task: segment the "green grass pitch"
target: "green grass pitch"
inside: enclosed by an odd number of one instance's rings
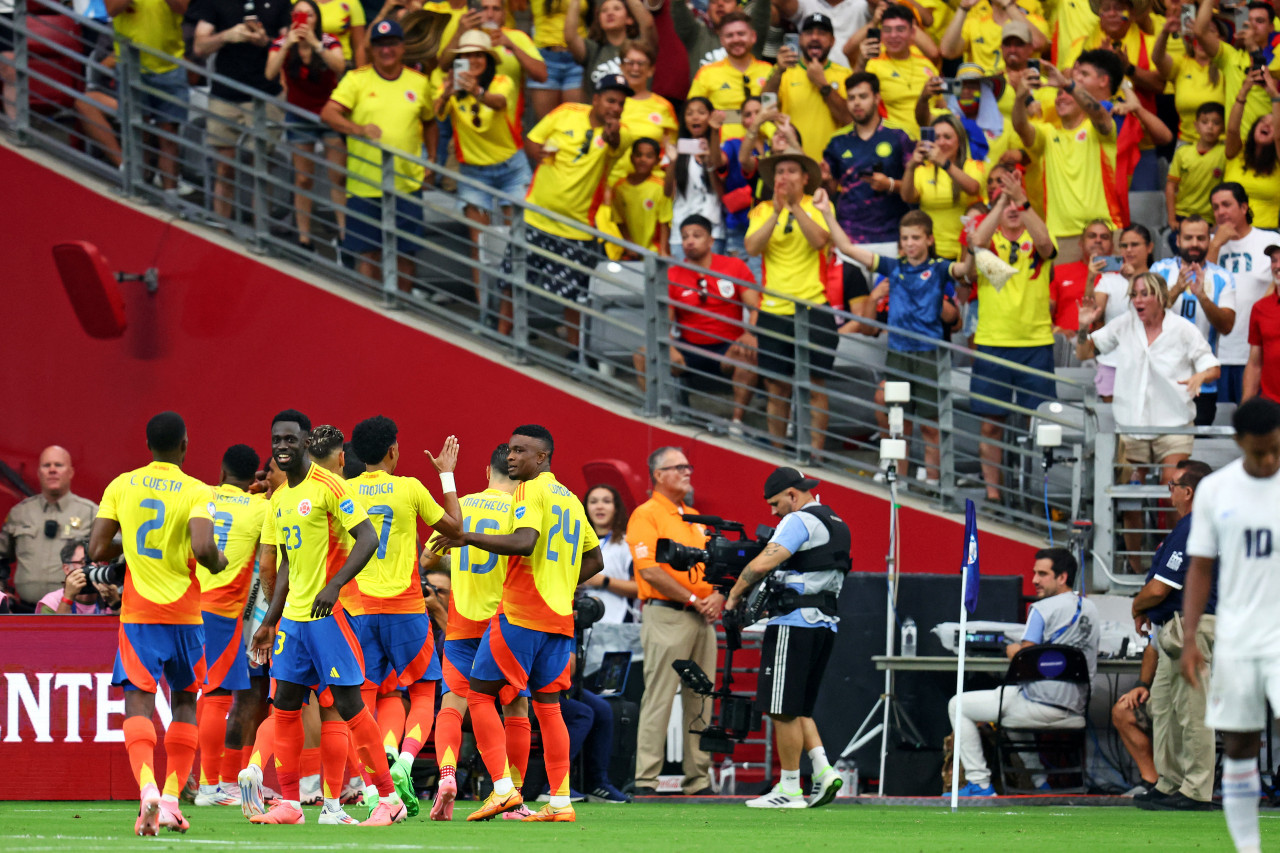
[[[391,828],[334,827],[315,824],[319,808],[306,808],[308,825],[295,827],[253,826],[234,808],[184,808],[192,829],[184,835],[162,830],[158,839],[132,836],[136,805],[105,802],[0,802],[0,850],[82,853],[154,847],[210,853],[248,851],[299,851],[508,850],[520,853],[722,851],[854,851],[858,853],[932,851],[994,853],[1015,850],[1114,853],[1118,851],[1232,851],[1222,814],[1146,812],[1133,808],[1000,806],[988,808],[964,808],[952,815],[948,808],[835,804],[818,810],[771,811],[750,809],[738,804],[683,804],[579,805],[576,824],[465,823],[474,803],[458,803],[452,823],[432,823],[428,818],[429,802],[418,817]],[[1280,840],[1280,814],[1262,814],[1264,848]]]

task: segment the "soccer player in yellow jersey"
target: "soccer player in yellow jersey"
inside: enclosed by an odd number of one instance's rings
[[[196,568],[201,588],[201,609],[205,632],[205,656],[207,669],[198,710],[200,745],[200,787],[194,805],[239,805],[237,775],[240,769],[243,728],[252,726],[259,712],[258,689],[251,687],[251,676],[243,634],[243,618],[252,580],[260,534],[268,506],[265,497],[248,493],[260,461],[257,453],[245,443],[231,446],[222,457],[220,483],[214,490],[214,529],[217,546],[227,557],[228,569],[215,575],[203,567]]]
[[[275,682],[274,709],[277,768],[283,799],[268,812],[249,819],[256,823],[301,824],[305,820],[299,804],[299,766],[303,740],[301,705],[311,684],[330,690],[334,707],[347,723],[352,741],[379,791],[380,802],[365,825],[390,825],[408,816],[391,780],[376,721],[364,706],[358,691],[364,680],[360,648],[339,599],[340,590],[356,576],[377,549],[377,534],[345,481],[313,463],[308,451],[311,422],[303,413],[287,409],[274,416],[271,431],[273,457],[288,481],[272,495],[268,525],[263,529],[263,544],[284,544],[272,602],[262,626],[254,634],[251,650],[259,661],[270,655]],[[349,550],[343,547],[339,533],[344,529],[355,538]]]
[[[214,539],[213,492],[208,486],[180,470],[189,443],[184,422],[175,411],[156,414],[147,424],[145,437],[154,460],[145,467],[122,474],[108,485],[91,531],[88,558],[93,561],[109,561],[123,553],[127,564],[120,617],[119,648],[114,665],[113,684],[124,688],[124,739],[132,770],[140,788],[141,806],[135,829],[137,835],[156,835],[160,825],[183,832],[190,826],[180,812],[178,796],[188,778],[198,742],[196,696],[206,672],[197,563],[216,574],[228,566]],[[160,676],[168,680],[173,718],[164,739],[168,764],[163,793],[158,789],[153,755],[157,737],[152,717]]]
[[[469,677],[479,643],[500,602],[509,558],[466,545],[452,553],[451,590],[445,634],[443,668],[444,682],[442,708],[436,722],[435,749],[441,779],[431,813],[431,820],[451,821],[457,787],[454,775],[462,741],[462,728],[469,692]],[[461,498],[464,531],[498,534],[510,533],[511,494],[518,484],[507,475],[508,444],[503,443],[494,450],[485,471],[488,489]],[[530,751],[531,729],[528,718],[528,689],[518,692],[509,686],[500,693],[508,758],[514,786],[521,787]],[[440,559],[430,547],[423,552],[423,566],[430,572]],[[504,818],[522,818],[531,814],[523,806],[504,813]]]
[[[517,426],[509,442],[508,475],[519,483],[512,500],[512,533],[498,534],[470,531],[448,545],[476,547],[510,557],[498,613],[490,622],[480,642],[471,671],[467,703],[479,749],[495,786],[492,794],[467,820],[486,820],[521,806],[524,801],[510,779],[504,733],[494,702],[504,687],[529,688],[540,727],[551,796],[550,804],[524,820],[570,822],[576,818],[569,800],[569,740],[559,703],[561,691],[570,686],[570,667],[574,651],[573,598],[577,585],[603,569],[598,539],[577,496],[557,481],[549,468],[555,445],[551,433],[539,424]]]
[[[365,663],[364,701],[367,707],[389,695],[399,704],[398,688],[407,690],[409,698],[407,717],[398,717],[394,731],[379,711],[379,723],[389,758],[399,752],[391,767],[394,782],[412,817],[417,814],[417,800],[411,778],[412,764],[432,728],[436,685],[442,676],[417,570],[417,519],[449,536],[461,535],[461,514],[454,482],[458,445],[455,436],[448,436],[439,457],[430,457],[440,477],[445,507],[441,507],[418,479],[393,475],[401,457],[396,423],[381,414],[358,423],[352,433],[353,450],[365,463],[365,472],[349,482],[378,533],[378,549],[361,576],[360,587],[365,612],[356,621]]]

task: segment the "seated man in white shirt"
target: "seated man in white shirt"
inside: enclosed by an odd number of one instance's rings
[[[995,722],[1003,704],[1003,724],[1013,728],[1053,729],[1083,727],[1086,696],[1082,687],[1061,682],[1045,681],[1020,686],[1010,685],[991,690],[964,692],[961,704],[961,716],[955,731],[955,759],[961,762],[968,783],[958,792],[960,796],[995,796],[976,724]],[[1039,600],[1032,604],[1022,641],[1008,644],[1005,652],[1010,659],[1025,648],[1044,643],[1074,646],[1081,649],[1087,658],[1090,676],[1095,675],[1099,636],[1099,617],[1095,604],[1072,591],[1078,566],[1074,556],[1066,548],[1048,548],[1036,552],[1032,578]],[[1036,788],[1048,790],[1047,777],[1040,772],[1031,777]],[[1023,762],[1030,769],[1040,767],[1037,755],[1022,753]],[[955,722],[957,697],[952,697],[947,714]]]

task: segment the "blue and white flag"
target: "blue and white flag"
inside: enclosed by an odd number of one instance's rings
[[[966,499],[965,540],[962,572],[964,573],[964,604],[969,614],[973,614],[977,607],[979,591],[979,553],[978,548],[975,503],[970,499]]]

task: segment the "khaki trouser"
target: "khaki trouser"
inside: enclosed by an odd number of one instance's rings
[[[1157,788],[1166,795],[1178,791],[1194,800],[1207,803],[1212,797],[1215,757],[1215,732],[1205,725],[1207,680],[1202,679],[1200,688],[1193,688],[1181,674],[1179,660],[1184,642],[1180,612],[1159,628],[1156,640],[1158,663],[1148,703],[1153,729],[1152,741],[1154,761],[1159,777]],[[1196,641],[1207,663],[1211,663],[1216,617],[1207,614],[1201,618],[1197,631]]]
[[[712,701],[684,688],[672,665],[675,660],[690,659],[697,663],[713,681],[716,677],[717,643],[714,629],[699,613],[647,605],[642,612],[641,643],[644,655],[645,689],[639,715],[635,786],[655,788],[665,760],[666,736],[674,697],[679,689],[682,698],[684,739],[682,788],[688,794],[709,787],[711,756],[699,748],[697,736],[687,734],[691,729],[702,729],[711,718]]]

